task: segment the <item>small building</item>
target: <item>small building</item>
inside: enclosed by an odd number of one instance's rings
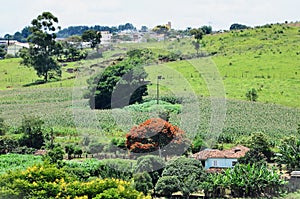
[[[7,54],[11,55],[16,56],[17,53],[23,48],[29,48],[29,43],[24,43],[16,42],[12,44],[10,44],[7,48]]]
[[[111,43],[112,35],[109,31],[100,31],[101,35],[101,44],[110,44]]]
[[[206,170],[211,170],[216,169],[216,170],[220,169],[229,168],[233,168],[237,162],[239,157],[240,158],[245,156],[245,155],[250,149],[246,147],[240,145],[228,150],[207,149],[203,150],[198,153],[194,154],[193,157],[198,160],[201,161]]]
[[[289,182],[287,186],[288,187],[288,191],[291,192],[295,192],[300,190],[300,171],[293,171],[292,173],[291,171]]]

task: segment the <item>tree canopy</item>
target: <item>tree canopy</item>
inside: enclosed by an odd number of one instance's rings
[[[279,152],[280,153],[276,154],[276,162],[280,164],[286,164],[289,171],[298,170],[300,169],[300,140],[295,137],[289,137],[285,139],[284,139],[282,143],[278,148],[279,148]]]
[[[235,23],[230,26],[230,30],[240,30],[250,28],[248,26],[236,23]]]
[[[153,118],[147,120],[143,123],[138,126],[133,127],[127,135],[126,133],[126,147],[131,151],[135,153],[148,153],[156,151],[159,152],[159,155],[163,155],[161,149],[172,143],[172,145],[176,145],[178,147],[167,147],[175,150],[168,150],[164,153],[169,154],[180,152],[177,148],[182,149],[182,153],[185,151],[181,144],[185,142],[184,135],[184,131],[179,128],[180,127],[174,126],[165,120],[158,118]]]
[[[157,183],[155,188],[157,192],[161,195],[168,196],[172,190],[172,192],[180,191],[187,198],[191,193],[199,190],[201,182],[205,180],[204,179],[205,173],[201,162],[195,159],[182,157],[176,159],[169,162],[164,170],[162,174],[162,178],[159,179]],[[175,181],[170,183],[174,184],[166,186],[164,182],[168,182],[171,177]]]
[[[27,38],[31,45],[29,49],[23,49],[20,54],[23,59],[21,63],[29,67],[33,67],[36,71],[38,76],[44,77],[44,81],[47,82],[49,78],[55,76],[53,75],[61,76],[61,67],[54,58],[54,56],[57,56],[60,52],[56,42],[55,41],[56,36],[55,31],[61,28],[55,25],[58,23],[58,18],[53,15],[52,13],[48,12],[44,12],[35,19],[32,20],[31,25],[29,29],[32,34]],[[50,72],[53,72],[50,77]]]
[[[100,109],[121,108],[128,105],[133,104],[137,102],[142,102],[142,97],[147,95],[147,83],[144,79],[148,76],[143,67],[143,64],[147,62],[151,58],[152,54],[150,50],[144,49],[142,50],[137,50],[129,51],[126,58],[122,61],[105,69],[104,72],[97,74],[88,80],[89,90],[85,97],[90,99],[89,102],[91,108]]]
[[[102,39],[101,33],[94,30],[85,30],[87,31],[83,32],[82,36],[82,40],[86,42],[90,42],[91,48],[95,48],[97,44],[99,44],[101,41],[101,37]]]

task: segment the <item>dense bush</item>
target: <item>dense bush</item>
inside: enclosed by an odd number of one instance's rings
[[[291,171],[300,169],[300,141],[298,138],[294,137],[289,137],[285,139],[284,139],[281,144],[282,145],[278,146],[279,152],[275,157],[276,162],[280,164],[284,164],[287,166],[287,170],[291,172]]]
[[[0,181],[0,197],[3,198],[19,199],[28,198],[74,198],[78,197],[93,198],[127,198],[138,199],[147,198],[141,193],[135,190],[130,183],[122,180],[114,179],[96,179],[86,182],[79,181],[71,175],[61,169],[45,165],[47,166],[36,166],[30,167],[25,171],[14,171],[2,175]]]
[[[134,172],[139,173],[148,172],[151,178],[151,182],[154,186],[156,184],[158,180],[161,176],[164,168],[166,164],[164,160],[161,158],[157,156],[151,155],[145,155],[147,156],[142,156],[137,159],[136,167],[134,168]]]
[[[23,135],[20,139],[19,141],[21,146],[26,146],[32,148],[39,149],[43,146],[45,145],[45,135],[43,132],[42,125],[45,123],[40,118],[34,117],[27,117],[25,116],[22,121],[22,124],[19,130],[20,133],[23,133]]]
[[[155,112],[157,113],[166,112],[178,114],[181,112],[181,105],[177,104],[171,104],[171,103],[160,100],[158,105],[156,100],[152,100],[139,104],[134,104],[129,106],[124,109],[126,110],[130,110],[138,112]]]
[[[142,102],[143,96],[147,95],[147,83],[145,80],[147,74],[142,66],[142,65],[147,63],[151,59],[152,55],[151,51],[147,49],[140,50],[132,50],[127,53],[127,58],[120,62],[107,68],[102,72],[96,75],[88,80],[89,90],[84,97],[89,98],[90,108],[100,109],[121,108],[128,105]]]
[[[180,191],[184,197],[188,197],[192,193],[199,190],[201,183],[205,180],[205,175],[203,167],[199,160],[189,158],[181,157],[168,162],[168,163],[162,174],[162,177],[158,181],[155,187],[156,192],[160,195],[169,196],[170,193]],[[173,182],[170,182],[170,178],[174,180]]]
[[[275,196],[281,194],[283,190],[286,183],[280,176],[277,171],[273,168],[269,168],[264,164],[259,165],[255,164],[249,165],[238,164],[232,169],[227,169],[224,173],[218,174],[210,174],[202,185],[204,189],[206,196],[211,197],[224,197],[226,193],[225,190],[227,189],[231,190],[231,195],[234,197],[260,197],[268,195],[269,196]]]
[[[4,121],[1,117],[0,120],[0,136],[4,135],[6,133],[7,129],[6,124],[5,126]]]

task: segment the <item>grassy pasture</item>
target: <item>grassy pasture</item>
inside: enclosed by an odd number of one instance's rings
[[[218,52],[214,57],[201,59],[180,61],[150,66],[146,66],[146,70],[149,74],[148,78],[152,83],[149,87],[149,95],[156,98],[156,83],[158,75],[163,75],[165,79],[159,80],[161,95],[173,94],[177,96],[186,95],[193,95],[199,97],[198,105],[200,110],[196,113],[200,117],[199,127],[195,131],[205,133],[210,133],[212,109],[209,96],[216,97],[226,96],[226,117],[223,132],[238,137],[242,135],[248,135],[252,132],[262,131],[279,138],[295,132],[300,119],[300,103],[298,99],[300,95],[300,64],[300,57],[297,53],[299,44],[299,27],[292,27],[275,25],[271,28],[252,29],[205,36],[202,45],[202,49],[211,52]],[[133,112],[127,112],[123,110],[90,110],[86,100],[82,99],[82,92],[87,88],[86,80],[96,68],[90,68],[91,65],[108,59],[120,50],[106,53],[103,59],[91,61],[87,60],[80,63],[70,63],[63,68],[63,80],[55,82],[27,87],[22,87],[39,79],[36,75],[35,70],[19,65],[19,59],[0,60],[0,117],[4,118],[8,124],[15,126],[19,125],[23,115],[38,115],[46,122],[46,126],[54,129],[59,136],[92,134],[101,138],[124,135],[134,124],[138,124],[151,116],[147,113]],[[183,53],[196,53],[191,43],[192,39],[186,38],[179,41],[172,41],[137,44],[119,44],[117,49],[125,49],[149,47],[158,53],[174,52],[179,51]],[[181,118],[188,118],[192,122],[198,122],[198,118],[194,118],[195,109],[190,112],[186,111],[178,115],[172,114],[170,120],[174,123],[180,125]],[[245,92],[252,87],[257,89],[259,97],[256,103],[246,101]],[[78,67],[87,72],[78,73],[67,73],[65,69]],[[192,101],[189,107],[194,106]],[[72,79],[76,74],[77,78]],[[284,33],[274,33],[280,31]]]

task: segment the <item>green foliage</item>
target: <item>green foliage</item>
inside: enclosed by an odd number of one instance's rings
[[[27,168],[33,166],[33,165],[42,163],[42,157],[40,156],[29,155],[11,154],[7,154],[5,155],[1,155],[0,158],[0,173],[1,175],[9,171],[25,170]]]
[[[147,50],[135,50],[128,53],[129,57],[117,64],[109,67],[104,70],[104,72],[100,73],[93,77],[88,80],[89,88],[89,93],[85,96],[90,99],[89,102],[91,108],[102,109],[119,108],[142,101],[142,97],[147,94],[147,86],[145,80],[147,75],[144,69],[141,65],[144,64],[148,57],[143,57],[144,53],[148,55],[151,51]]]
[[[174,160],[171,160],[167,165],[162,174],[163,177],[170,176],[175,177],[179,180],[180,184],[177,187],[175,191],[181,191],[185,197],[190,195],[191,193],[199,190],[200,184],[204,181],[205,175],[205,173],[202,165],[201,162],[195,159],[181,157]],[[157,185],[160,182],[158,181]]]
[[[266,157],[269,162],[273,156],[273,151],[272,153],[271,147],[270,145],[268,136],[267,136],[263,133],[259,132],[257,133],[253,133],[250,138],[250,142],[249,145],[252,150],[257,151],[254,153],[258,154],[261,154]]]
[[[44,157],[43,155],[44,160],[48,160],[50,164],[55,164],[62,160],[63,160],[64,151],[62,147],[59,145],[55,145],[52,149],[48,149],[47,152],[47,153]]]
[[[12,138],[6,137],[0,137],[0,154],[6,154],[12,152],[17,148],[19,147],[19,145],[18,140]]]
[[[18,199],[27,198],[73,198],[77,197],[96,198],[110,198],[109,195],[111,194],[120,198],[131,198],[135,199],[142,198],[146,198],[143,194],[133,189],[130,183],[122,180],[112,179],[96,179],[86,182],[79,181],[75,178],[63,170],[51,166],[46,165],[42,166],[36,166],[30,167],[25,171],[13,171],[2,175],[0,181],[0,198],[14,198]]]
[[[192,142],[192,147],[191,145],[192,149],[192,153],[198,153],[200,151],[204,144],[203,141],[203,136],[201,134],[197,134],[195,138],[194,138]]]
[[[154,27],[153,30],[155,32],[159,34],[166,34],[170,29],[171,28],[166,25],[158,25]]]
[[[0,59],[3,59],[4,58],[6,54],[5,45],[0,45]]]
[[[22,121],[22,124],[19,130],[19,133],[23,133],[23,135],[20,139],[19,141],[21,146],[24,146],[32,148],[39,149],[43,146],[45,145],[45,136],[43,132],[42,126],[44,123],[44,121],[37,117],[25,116],[24,117]]]
[[[204,33],[202,29],[200,28],[196,29],[195,27],[194,29],[190,30],[190,34],[194,36],[194,37],[197,41],[198,44],[199,42],[203,37]]]
[[[29,36],[28,41],[32,43],[29,49],[22,49],[20,55],[23,59],[21,63],[29,67],[33,67],[36,71],[38,76],[43,76],[45,81],[47,82],[49,78],[53,77],[51,73],[55,74],[60,77],[61,75],[61,69],[59,64],[55,61],[54,57],[60,53],[57,45],[55,41],[56,37],[55,31],[60,28],[55,27],[55,24],[58,23],[58,19],[53,15],[49,12],[44,12],[35,19],[32,20],[30,30],[33,33]]]
[[[61,50],[62,51],[58,59],[58,61],[63,62],[72,62],[81,60],[86,58],[88,54],[86,50],[80,50],[80,44],[76,43],[77,42],[72,42],[73,38],[72,40],[70,39],[72,41],[63,41],[57,44]],[[75,37],[74,40],[76,39]]]
[[[181,184],[180,181],[177,176],[162,176],[158,181],[156,185],[155,186],[155,193],[158,195],[162,196],[171,197],[173,193],[174,193],[181,189],[180,188]]]
[[[200,46],[200,42],[202,39],[204,34],[205,34],[201,28],[196,29],[195,27],[194,29],[190,30],[190,34],[193,35],[196,40],[196,42],[195,40],[192,44],[194,45],[196,52],[197,50],[197,56],[199,53]]]
[[[65,151],[68,155],[68,158],[69,160],[72,159],[72,154],[74,154],[75,150],[75,149],[74,145],[70,144],[69,144],[65,146]]]
[[[147,156],[142,156],[137,159],[136,167],[134,168],[134,172],[139,173],[141,173],[148,172],[151,178],[151,182],[154,186],[156,184],[158,180],[161,176],[164,168],[166,165],[165,166],[165,161],[161,158],[157,156],[151,155],[145,155]]]
[[[86,42],[90,42],[91,48],[95,48],[97,44],[99,44],[101,41],[101,37],[102,39],[101,33],[94,30],[87,30],[82,33],[82,40]]]
[[[236,23],[235,23],[230,26],[230,30],[239,30],[248,29],[249,27],[248,26]]]
[[[249,149],[251,150],[247,152],[244,157],[239,158],[238,161],[241,164],[251,164],[249,165],[256,164],[266,164],[267,157],[266,159],[265,155],[259,150],[255,149]]]
[[[91,143],[89,146],[89,153],[93,154],[97,154],[102,152],[104,147],[104,144],[100,143]]]
[[[144,172],[142,173],[138,173],[134,175],[133,176],[134,182],[134,186],[136,190],[142,192],[146,195],[153,189],[152,179],[148,172]]]
[[[230,190],[233,197],[261,197],[266,195],[273,196],[277,196],[284,192],[284,186],[285,182],[274,168],[269,168],[264,164],[257,165],[257,164],[248,165],[238,164],[232,169],[227,169],[224,173],[218,174],[209,174],[202,186],[204,189],[206,196],[211,197],[224,197],[226,193],[225,190],[228,189]]]
[[[202,25],[201,30],[206,34],[211,34],[212,32],[212,27],[210,26],[205,26],[207,25],[203,26]]]
[[[166,112],[171,113],[178,114],[181,112],[182,106],[178,104],[172,104],[168,102],[166,102],[162,100],[159,101],[159,103],[158,105],[156,100],[151,100],[140,104],[133,104],[126,107],[125,106],[125,110],[130,110],[138,112],[154,112],[161,113]]]
[[[257,101],[258,95],[256,89],[252,88],[246,92],[246,98],[250,101],[255,101],[253,102]]]
[[[275,157],[275,161],[280,164],[284,164],[287,166],[287,170],[291,172],[291,171],[300,169],[300,140],[296,137],[288,137],[283,140],[280,146],[278,146],[279,150],[279,152]]]
[[[4,122],[4,119],[0,118],[0,136],[6,135],[5,134],[7,130],[7,128]]]

